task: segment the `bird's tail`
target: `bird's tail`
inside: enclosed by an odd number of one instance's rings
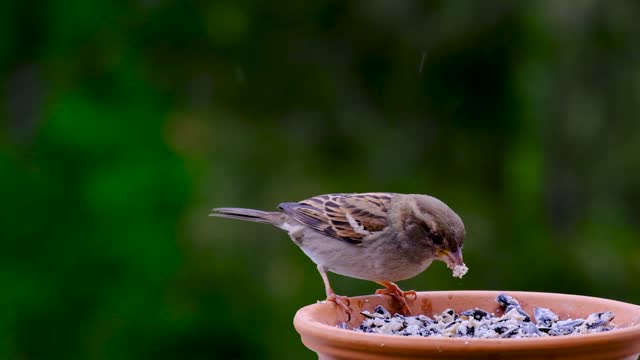
[[[209,216],[223,217],[261,223],[266,223],[278,226],[282,224],[284,214],[279,212],[270,212],[252,209],[238,208],[213,208]]]

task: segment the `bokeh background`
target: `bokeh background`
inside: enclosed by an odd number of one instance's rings
[[[237,206],[273,209],[278,203],[330,192],[388,191],[431,194],[444,200],[462,216],[468,231],[464,257],[471,270],[462,280],[453,278],[442,262],[401,286],[420,290],[501,289],[576,293],[640,303],[640,46],[640,6],[637,2],[577,1],[502,2],[498,1],[334,1],[294,2],[162,0],[114,1],[52,0],[37,4],[21,1],[0,1],[0,359],[198,359],[233,358],[314,359],[315,355],[303,347],[291,323],[296,309],[324,298],[324,288],[315,267],[282,232],[268,226],[207,217],[210,207]],[[372,293],[377,285],[333,275],[335,291],[348,295]]]

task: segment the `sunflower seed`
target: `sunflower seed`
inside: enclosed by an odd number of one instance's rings
[[[459,314],[452,309],[447,309],[431,318],[425,315],[409,316],[403,316],[399,314],[391,315],[389,311],[382,306],[376,306],[372,312],[367,310],[361,312],[364,318],[359,327],[352,330],[367,333],[390,334],[405,336],[414,336],[429,337],[433,336],[448,337],[481,338],[521,338],[558,336],[609,331],[616,327],[611,322],[615,316],[610,310],[591,314],[585,319],[573,319],[559,320],[559,316],[549,309],[540,307],[534,308],[534,323],[528,313],[522,309],[516,299],[505,294],[499,294],[495,301],[505,310],[501,317],[477,308],[463,311]],[[336,326],[343,329],[348,327],[346,323],[342,323]]]

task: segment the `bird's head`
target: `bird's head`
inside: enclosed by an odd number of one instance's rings
[[[462,251],[465,235],[465,227],[460,217],[443,202],[433,197],[425,195],[414,195],[410,204],[410,214],[408,221],[405,225],[408,233],[416,240],[422,242],[432,253],[433,258],[445,262],[451,270],[455,267],[464,265]]]

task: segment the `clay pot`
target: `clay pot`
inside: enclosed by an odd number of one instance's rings
[[[413,336],[409,337],[363,333],[337,328],[337,324],[346,320],[346,315],[335,304],[323,302],[307,306],[298,311],[294,319],[294,324],[305,346],[317,353],[320,359],[515,359],[636,359],[640,353],[640,306],[611,300],[583,296],[549,293],[505,291],[505,293],[518,299],[524,310],[533,315],[533,307],[546,307],[558,314],[560,319],[583,318],[594,312],[613,311],[616,316],[613,322],[618,327],[610,332],[553,337],[518,339],[429,338]],[[502,311],[494,300],[500,291],[444,291],[440,292],[419,292],[416,300],[410,303],[413,314],[424,314],[431,317],[450,307],[458,312],[477,307],[501,315]],[[376,305],[381,304],[391,310],[395,310],[393,301],[388,296],[372,295],[351,298],[352,320],[347,324],[351,327],[358,327],[363,318],[359,311],[366,310],[373,311]]]

